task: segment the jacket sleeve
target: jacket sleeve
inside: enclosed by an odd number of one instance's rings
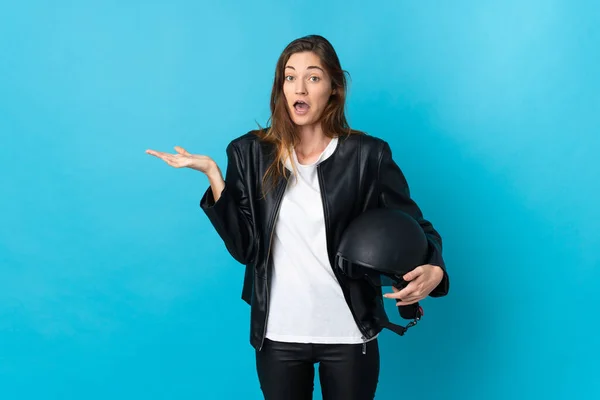
[[[240,150],[231,142],[227,147],[227,165],[225,179],[225,186],[219,199],[215,202],[211,187],[206,190],[200,202],[200,206],[207,216],[233,258],[244,265],[252,262],[255,252],[256,238],[248,192],[242,168],[243,163]]]
[[[380,157],[378,169],[379,195],[379,206],[398,209],[410,215],[417,220],[423,229],[428,240],[428,245],[427,264],[435,265],[441,267],[444,272],[443,278],[439,285],[430,293],[430,297],[438,297],[445,296],[449,290],[449,278],[446,269],[445,263],[442,256],[442,240],[440,235],[429,221],[423,218],[423,215],[419,207],[411,197],[409,187],[404,175],[398,165],[394,162],[389,144],[385,141],[383,147]]]

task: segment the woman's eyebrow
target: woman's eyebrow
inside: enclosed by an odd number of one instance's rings
[[[324,72],[322,68],[318,66],[310,66],[306,68],[309,69],[318,69],[322,71],[323,72]],[[294,70],[296,69],[292,66],[287,66],[285,67],[286,69],[289,68]]]

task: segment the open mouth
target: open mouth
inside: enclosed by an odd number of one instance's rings
[[[301,114],[305,114],[307,111],[308,113],[309,106],[310,108],[309,104],[301,100],[297,100],[293,105],[294,109],[295,109],[296,113]]]

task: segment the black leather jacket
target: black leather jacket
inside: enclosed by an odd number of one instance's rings
[[[246,266],[242,294],[242,299],[251,305],[250,342],[255,349],[260,350],[264,340],[269,309],[269,289],[272,273],[271,241],[279,208],[288,181],[284,179],[263,197],[262,190],[262,177],[273,159],[275,147],[258,139],[254,132],[250,132],[231,141],[226,149],[228,160],[225,177],[225,187],[219,199],[216,203],[209,186],[199,203],[232,256]],[[326,227],[327,252],[333,267],[337,247],[342,234],[351,220],[366,210],[377,207],[388,207],[400,209],[417,218],[430,241],[428,263],[442,267],[444,271],[444,279],[429,296],[436,297],[447,295],[449,287],[449,280],[442,256],[442,239],[430,222],[424,219],[418,206],[410,197],[409,189],[403,173],[393,160],[390,147],[384,140],[365,134],[340,136],[337,147],[331,156],[317,166]],[[348,280],[334,269],[349,308],[365,340],[372,338],[382,330],[388,318],[385,312],[381,289],[375,289],[365,281]]]

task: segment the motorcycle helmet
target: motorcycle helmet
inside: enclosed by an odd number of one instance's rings
[[[336,266],[342,274],[351,279],[365,279],[374,287],[391,286],[402,289],[409,284],[402,277],[417,267],[425,263],[428,250],[428,240],[420,224],[411,216],[397,209],[383,208],[376,208],[364,212],[352,221],[345,230],[342,235],[335,258]],[[409,327],[415,325],[422,315],[423,311],[418,302],[410,305],[398,307],[401,317],[414,320],[406,328],[390,323],[387,327],[402,336]]]

